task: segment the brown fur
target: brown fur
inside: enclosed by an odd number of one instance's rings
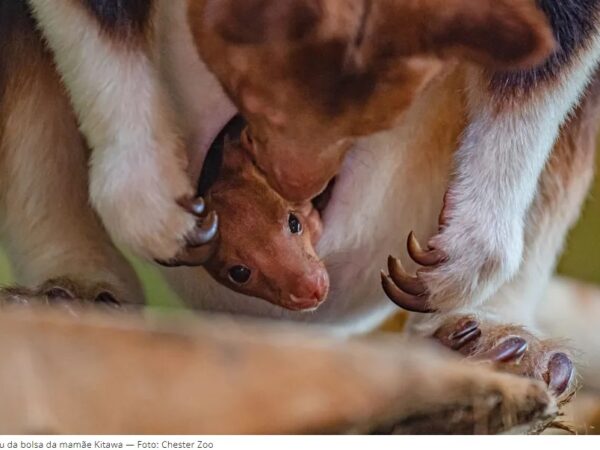
[[[290,204],[268,185],[239,143],[230,141],[225,146],[223,153],[223,163],[218,178],[205,195],[207,206],[217,212],[220,218],[220,238],[217,252],[205,265],[206,269],[217,281],[241,293],[265,299],[274,304],[293,310],[312,309],[325,300],[329,285],[328,275],[323,263],[319,260],[313,246],[319,238],[320,224],[317,212],[310,207]],[[253,272],[247,284],[240,285],[233,282],[227,272],[236,265],[243,265]],[[303,229],[301,234],[295,235],[290,232],[288,225],[288,215],[293,212],[301,222]],[[296,302],[291,298],[290,294],[296,297]]]
[[[128,433],[179,434],[267,434],[364,433],[375,432],[460,434],[514,432],[516,427],[548,422],[557,414],[554,402],[539,383],[498,373],[488,369],[466,365],[422,342],[405,341],[400,338],[341,342],[296,326],[275,327],[214,317],[199,318],[170,322],[101,317],[83,311],[81,321],[43,310],[5,312],[0,315],[0,350],[5,357],[0,369],[0,384],[4,387],[0,411],[0,433],[113,434]]]
[[[250,149],[273,186],[291,200],[305,200],[317,194],[337,171],[353,138],[389,128],[443,66],[439,57],[457,56],[495,67],[525,67],[542,60],[552,48],[553,40],[543,16],[529,1],[476,2],[427,0],[423,1],[384,1],[372,2],[299,0],[280,2],[252,1],[252,10],[260,22],[275,9],[278,20],[269,22],[269,44],[254,47],[252,38],[240,45],[240,36],[250,34],[236,17],[241,1],[215,2],[208,0],[190,2],[189,18],[199,52],[249,121],[253,144]],[[280,30],[294,29],[295,12],[302,5],[318,17],[309,33],[305,24],[298,36],[290,36]],[[232,40],[230,27],[237,25],[242,28]]]

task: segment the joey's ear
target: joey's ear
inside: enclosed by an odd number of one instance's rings
[[[493,68],[506,69],[528,68],[541,63],[555,49],[555,42],[551,28],[545,15],[536,5],[535,0],[420,0],[418,1],[406,1],[407,9],[403,13],[406,30],[415,35],[404,38],[407,45],[417,45],[413,50],[461,57]],[[393,21],[393,15],[387,15]]]
[[[225,40],[233,44],[260,44],[268,41],[300,39],[314,29],[321,15],[321,0],[206,0],[202,2],[191,2],[191,13],[195,15],[197,21],[199,13],[204,26],[215,31]],[[195,4],[203,4],[204,8],[198,8]]]

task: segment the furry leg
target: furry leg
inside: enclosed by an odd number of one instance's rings
[[[54,55],[57,66],[69,93],[83,133],[92,149],[90,180],[90,197],[111,236],[144,256],[175,263],[190,246],[199,247],[216,234],[216,215],[204,225],[195,212],[181,207],[177,200],[191,199],[195,193],[186,172],[187,164],[184,146],[178,135],[167,96],[160,81],[154,62],[156,45],[153,26],[155,5],[149,2],[111,2],[62,0],[28,0],[35,18]],[[191,264],[203,262],[199,255],[200,261],[186,261]]]
[[[527,216],[537,191],[540,178],[562,126],[577,106],[597,66],[600,56],[600,32],[596,23],[600,2],[590,2],[585,17],[572,18],[564,24],[554,23],[555,32],[563,47],[541,68],[516,74],[492,75],[472,67],[467,83],[468,124],[455,158],[455,174],[448,190],[440,233],[429,240],[430,252],[424,255],[413,242],[411,256],[428,268],[419,272],[419,286],[406,285],[401,279],[396,283],[406,294],[425,293],[416,300],[410,296],[406,304],[414,310],[428,310],[449,311],[459,307],[480,305],[492,297],[502,285],[515,276],[523,261]],[[577,14],[576,4],[570,5],[543,2],[550,10],[547,14]],[[571,48],[560,37],[569,33],[579,36]],[[418,299],[424,306],[415,305]]]
[[[38,286],[51,279],[61,279],[90,288],[102,285],[97,294],[108,293],[127,302],[142,303],[143,297],[134,272],[115,248],[89,205],[87,167],[89,152],[77,128],[77,124],[67,97],[53,68],[51,57],[43,48],[42,43],[23,7],[14,6],[12,13],[12,29],[3,29],[7,39],[0,43],[0,59],[6,71],[0,74],[0,190],[1,231],[3,239],[14,266],[18,282],[31,287]],[[58,282],[60,288],[69,289]]]
[[[514,279],[503,286],[485,305],[461,309],[459,314],[451,317],[441,314],[434,318],[420,317],[413,322],[420,332],[429,335],[434,334],[447,345],[468,355],[478,358],[487,355],[498,356],[498,351],[505,350],[502,354],[506,370],[542,379],[551,385],[559,386],[563,398],[568,398],[575,386],[575,378],[571,362],[573,355],[562,341],[540,339],[537,324],[538,311],[546,307],[541,301],[544,296],[568,231],[578,217],[584,199],[592,180],[597,133],[599,128],[598,119],[600,115],[600,79],[597,74],[586,92],[585,99],[563,127],[559,138],[537,186],[537,194],[527,214],[524,242],[525,246],[524,261]],[[556,301],[551,307],[556,321],[563,314],[556,311]],[[529,331],[519,326],[505,325],[514,323],[526,326]],[[551,337],[570,339],[570,335]],[[507,348],[506,342],[515,344]]]

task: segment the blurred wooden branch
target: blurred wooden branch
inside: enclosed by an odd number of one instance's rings
[[[0,314],[0,433],[17,433],[158,434],[355,433],[376,432],[417,433],[489,433],[540,430],[556,415],[556,408],[543,386],[533,381],[494,372],[486,367],[463,363],[433,347],[397,337],[368,338],[348,341],[337,340],[317,331],[292,325],[242,321],[215,316],[188,317],[173,319],[83,311],[75,317],[63,311],[28,306],[4,309]]]

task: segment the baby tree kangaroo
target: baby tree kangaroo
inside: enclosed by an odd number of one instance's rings
[[[269,186],[264,177],[253,164],[250,156],[242,147],[238,136],[246,123],[237,115],[224,129],[217,138],[206,159],[200,180],[198,192],[205,199],[207,207],[218,213],[220,220],[219,242],[216,251],[204,266],[214,279],[238,292],[265,300],[291,310],[310,310],[319,306],[326,298],[329,286],[329,278],[323,263],[318,259],[313,246],[319,238],[321,225],[319,215],[309,202],[305,205],[296,205],[287,201]]]

